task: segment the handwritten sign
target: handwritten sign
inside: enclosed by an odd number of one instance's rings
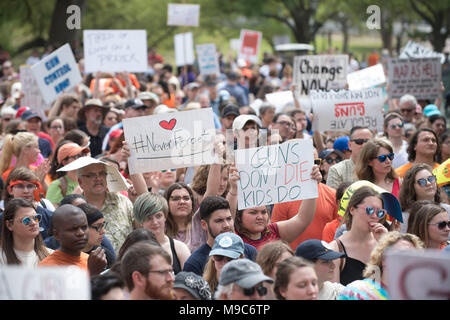
[[[288,90],[284,91],[281,91],[268,94],[265,95],[266,98],[268,102],[275,106],[275,113],[283,112],[284,108],[291,105],[295,107],[294,97],[292,91]]]
[[[84,30],[83,34],[84,44],[85,73],[93,73],[98,71],[111,72],[146,72],[148,67],[147,52],[147,41],[146,30]]]
[[[377,64],[377,65],[359,70],[351,73],[347,74],[347,81],[349,86],[349,90],[355,90],[373,87],[386,83],[386,79],[383,68],[382,64]]]
[[[416,59],[389,59],[388,72],[390,90],[389,94],[391,98],[399,98],[407,93],[413,95],[418,99],[430,99],[432,100],[441,97],[441,90],[442,66],[438,58],[420,58]]]
[[[344,89],[347,81],[346,76],[347,76],[348,56],[346,55],[303,55],[294,57],[294,81],[298,97],[308,95],[310,90],[325,91],[331,90]]]
[[[45,115],[44,111],[50,109],[50,105],[46,103],[41,93],[38,85],[31,71],[30,66],[22,65],[20,68],[20,80],[22,84],[22,91],[24,95],[21,101],[21,105],[30,107],[32,109],[42,116]]]
[[[415,42],[410,40],[407,44],[402,50],[399,56],[400,59],[417,58],[434,57],[438,57],[440,60],[441,64],[445,63],[445,55],[441,53],[438,53]]]
[[[131,157],[128,160],[129,168],[131,173],[142,173],[146,172],[166,169],[187,167],[215,163],[217,159],[214,153],[215,129],[211,107],[203,109],[124,119],[123,123],[125,138],[130,148]]]
[[[314,198],[318,197],[318,189],[317,182],[310,177],[313,164],[313,151],[312,140],[306,140],[294,139],[281,144],[260,147],[247,149],[241,149],[235,150],[235,161],[240,179],[238,182],[238,209],[242,209],[292,201],[303,199]]]
[[[189,33],[177,34],[174,37],[175,56],[176,66],[181,66],[190,65],[194,63],[195,59],[194,55],[193,42],[193,37],[191,32],[187,32]]]
[[[195,26],[195,27],[199,26],[199,22],[200,6],[199,4],[172,4],[168,3],[168,16],[167,25],[172,26]]]
[[[90,300],[91,296],[90,289],[90,283],[88,275],[86,271],[74,266],[64,267],[51,267],[29,268],[18,266],[3,266],[0,269],[0,300]]]
[[[220,72],[218,58],[215,44],[201,44],[196,46],[197,55],[200,72],[200,74],[204,75],[219,74]]]
[[[238,54],[238,58],[242,58],[246,61],[252,63],[250,64],[255,64],[258,60],[258,58],[262,36],[261,32],[252,30],[242,29],[240,35],[240,48]]]
[[[383,93],[381,88],[371,88],[369,89],[356,90],[352,91],[346,90],[325,92],[323,91],[311,91],[310,96],[314,113],[318,115],[318,130],[323,131],[342,131],[349,130],[355,126],[366,126],[371,129],[382,130],[383,124],[383,115],[382,111],[384,104],[384,100]]]
[[[70,46],[69,44],[66,44],[61,47],[38,62],[31,67],[31,71],[39,87],[41,93],[46,103],[50,104],[61,94],[70,90],[82,81],[82,78]]]
[[[386,252],[386,264],[387,278],[389,285],[389,293],[392,299],[399,300],[450,300],[450,255],[437,250],[427,249],[425,252],[413,250],[396,251]]]

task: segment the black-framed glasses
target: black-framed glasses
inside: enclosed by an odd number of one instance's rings
[[[387,214],[387,211],[384,209],[379,209],[381,208],[375,209],[374,207],[370,206],[366,206],[365,209],[366,214],[369,215],[373,215],[375,213],[378,218],[381,219]]]
[[[155,273],[159,275],[164,276],[169,275],[174,276],[174,270],[172,269],[168,269],[166,270],[150,270],[147,272],[151,273]]]
[[[339,157],[335,157],[337,158],[328,158],[324,160],[329,164],[335,163],[339,163],[342,159]]]
[[[398,128],[403,128],[404,126],[403,122],[401,123],[396,124],[392,124],[390,125],[390,129],[396,130],[394,129]]]
[[[106,228],[107,224],[108,223],[104,222],[102,224],[95,226],[94,225],[88,226],[91,228],[97,231],[98,232],[99,232],[105,228]]]
[[[185,201],[186,202],[191,200],[192,199],[188,196],[182,196],[184,197],[178,196],[171,196],[170,199],[171,200],[175,202],[177,202],[181,200]]]
[[[25,226],[27,226],[31,225],[32,221],[39,224],[42,219],[42,215],[41,214],[37,214],[31,217],[25,217],[21,219],[21,223]]]
[[[368,139],[352,139],[351,141],[357,144],[358,145],[362,145],[368,142],[370,140]]]
[[[437,226],[439,230],[443,230],[447,227],[450,228],[450,221],[442,221],[438,223],[427,223],[430,225],[435,225]]]
[[[82,175],[80,176],[84,177],[88,179],[99,178],[106,178],[107,174],[107,172],[99,172],[98,174],[96,173],[91,173]]]
[[[246,296],[251,296],[255,293],[255,289],[256,290],[259,296],[264,296],[266,295],[268,291],[266,287],[262,286],[261,286],[257,288],[253,287],[248,289],[244,288],[243,290],[243,294]]]
[[[436,177],[433,175],[431,175],[426,178],[422,178],[417,180],[417,182],[421,187],[425,187],[427,184],[428,181],[431,184],[435,182],[436,182]]]
[[[394,153],[390,153],[386,155],[381,155],[376,157],[380,163],[381,163],[385,162],[388,157],[391,162],[394,159],[395,155]]]

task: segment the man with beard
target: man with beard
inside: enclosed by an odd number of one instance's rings
[[[83,167],[78,170],[78,182],[83,191],[83,195],[88,203],[94,206],[103,213],[106,224],[106,235],[113,245],[115,252],[117,252],[123,243],[128,234],[132,232],[133,228],[133,206],[131,201],[119,192],[111,192],[107,191],[107,176],[106,165],[102,163],[92,163]]]
[[[100,99],[91,99],[86,102],[84,107],[79,110],[78,115],[79,120],[81,120],[86,123],[78,128],[90,136],[90,144],[91,156],[94,157],[102,153],[102,144],[103,140],[108,132],[109,128],[108,128],[102,124],[105,115],[109,107],[103,105]]]
[[[145,240],[132,245],[125,253],[121,260],[121,274],[122,278],[125,282],[130,293],[130,300],[173,300],[173,296],[174,272],[172,268],[170,255],[162,248],[148,243]]]
[[[195,251],[193,252],[184,265],[183,271],[188,271],[193,272],[201,276],[202,275],[215,239],[219,234],[227,232],[234,232],[234,221],[230,209],[229,202],[224,198],[217,196],[208,196],[201,202],[199,210],[201,222],[201,226],[203,230],[207,231],[208,235],[207,241]],[[253,261],[256,259],[257,251],[253,246],[245,243],[244,246],[244,253],[245,257]]]
[[[105,253],[101,247],[97,248],[89,254],[82,252],[88,241],[88,225],[86,215],[80,208],[68,204],[57,208],[54,213],[52,218],[53,234],[55,238],[60,244],[60,248],[40,262],[39,266],[61,266],[74,265],[89,272],[91,276],[97,275],[103,270],[107,263]]]

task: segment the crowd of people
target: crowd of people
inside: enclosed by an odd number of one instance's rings
[[[306,113],[298,101],[279,112],[264,96],[269,93],[294,89],[292,67],[278,57],[267,54],[261,64],[251,65],[242,59],[221,61],[221,74],[205,76],[198,73],[195,65],[174,70],[153,48],[149,54],[149,71],[145,73],[84,73],[82,57],[77,63],[84,80],[73,91],[61,94],[44,115],[22,103],[24,96],[20,77],[11,61],[4,61],[1,68],[0,89],[1,142],[0,167],[2,196],[0,265],[20,265],[32,268],[75,265],[90,275],[92,299],[256,300],[260,299],[303,300],[390,299],[384,252],[390,248],[421,251],[431,249],[449,253],[450,177],[435,173],[443,166],[450,167],[450,132],[445,114],[450,99],[420,100],[409,94],[397,99],[388,99],[382,132],[363,126],[353,127],[350,132],[314,131],[314,113]],[[315,163],[309,175],[318,183],[318,197],[238,210],[238,173],[235,163],[223,162],[207,165],[130,174],[128,167],[129,148],[124,137],[123,119],[174,112],[182,112],[209,107],[213,110],[216,133],[215,152],[226,159],[226,131],[231,129],[235,137],[234,149],[282,143],[292,139],[312,140]],[[127,191],[111,192],[106,181],[112,168],[121,174],[130,185]],[[367,180],[367,185],[356,188],[344,206],[343,197],[353,183]],[[87,158],[91,159],[75,170],[65,170],[67,166],[79,163]],[[450,89],[442,87],[443,98]],[[371,56],[370,66],[379,61]],[[395,202],[401,210],[395,214]],[[40,61],[37,55],[30,64]],[[353,59],[351,68],[358,70]]]

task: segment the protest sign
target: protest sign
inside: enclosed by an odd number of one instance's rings
[[[348,86],[349,90],[355,90],[373,87],[386,83],[386,79],[383,68],[382,64],[377,64],[377,65],[366,68],[347,74],[347,78]]]
[[[398,300],[450,300],[450,255],[435,249],[427,249],[426,251],[408,250],[397,251],[399,250],[386,251],[385,257],[386,269],[382,271],[387,272],[387,283],[389,283],[389,292],[391,299]]]
[[[146,72],[148,67],[147,50],[147,41],[146,30],[83,30],[84,47],[85,73],[94,73],[98,71],[109,72]]]
[[[240,49],[240,39],[230,39],[230,48],[233,52],[234,51],[238,52]]]
[[[410,40],[407,44],[402,50],[399,56],[400,59],[417,58],[434,57],[438,57],[442,65],[445,61],[445,55],[441,53],[438,53],[415,42]]]
[[[262,37],[262,33],[258,31],[254,31],[250,30],[242,29],[240,35],[240,46],[238,54],[238,58],[241,58],[250,63],[255,64],[258,60],[260,45]]]
[[[371,129],[382,130],[383,126],[383,115],[382,110],[384,106],[384,96],[381,88],[371,88],[367,89],[357,90],[352,91],[346,90],[324,92],[326,91],[310,91],[310,97],[314,114],[317,115],[318,125],[318,130],[323,131],[340,131],[351,130],[352,127],[359,126],[366,126]]]
[[[195,26],[195,27],[199,26],[199,22],[200,6],[199,4],[174,4],[168,3],[168,14],[167,25],[172,26]]]
[[[391,99],[399,98],[406,94],[410,94],[414,96],[419,100],[423,100],[428,99],[433,100],[441,97],[441,90],[442,66],[438,58],[401,59],[393,58],[389,59],[388,70],[389,84],[390,88],[389,95]]]
[[[107,176],[107,183],[108,191],[112,192],[127,191],[131,185],[125,179],[120,173],[115,166],[107,162],[104,162],[91,157],[85,156],[77,159],[65,166],[57,170],[58,172],[62,171],[63,172],[77,170],[92,164],[102,164],[106,166]]]
[[[90,281],[87,272],[75,266],[62,267],[49,267],[31,268],[20,266],[14,266],[4,265],[0,270],[0,300],[90,300],[91,296],[90,289]]]
[[[214,152],[215,130],[213,118],[212,108],[203,108],[203,109],[161,114],[148,116],[124,119],[123,124],[125,138],[129,146],[131,155],[128,161],[130,173],[140,173],[175,168],[180,168],[215,163],[217,159]]]
[[[196,45],[198,64],[199,64],[200,74],[204,75],[219,74],[220,72],[218,59],[215,44],[203,44],[199,45]]]
[[[242,209],[292,201],[303,199],[316,198],[318,195],[318,189],[317,182],[311,179],[311,172],[314,162],[312,140],[307,140],[293,139],[280,144],[259,147],[255,148],[235,150],[235,162],[240,179],[238,182],[238,209]]]
[[[276,92],[273,93],[267,94],[265,96],[268,102],[275,106],[275,113],[283,112],[283,109],[288,106],[295,106],[294,97],[292,91],[288,90],[284,91]]]
[[[24,95],[21,101],[21,105],[29,107],[38,113],[45,120],[45,115],[44,111],[50,109],[50,105],[46,103],[41,93],[38,85],[31,71],[31,67],[23,64],[20,68],[20,80],[22,84],[22,91]]]
[[[195,59],[194,55],[193,42],[193,37],[191,32],[187,32],[189,33],[184,33],[175,35],[174,38],[175,56],[176,66],[182,66],[189,65],[193,64]]]
[[[66,44],[61,47],[38,62],[31,67],[31,71],[39,87],[41,93],[46,103],[50,104],[61,94],[70,90],[82,81],[82,78],[70,46],[69,44]]]
[[[348,56],[346,55],[304,55],[294,57],[294,82],[296,86],[296,92],[298,93],[298,97],[308,95],[311,90],[326,91],[331,90],[344,89],[347,81],[346,76],[347,76]]]

